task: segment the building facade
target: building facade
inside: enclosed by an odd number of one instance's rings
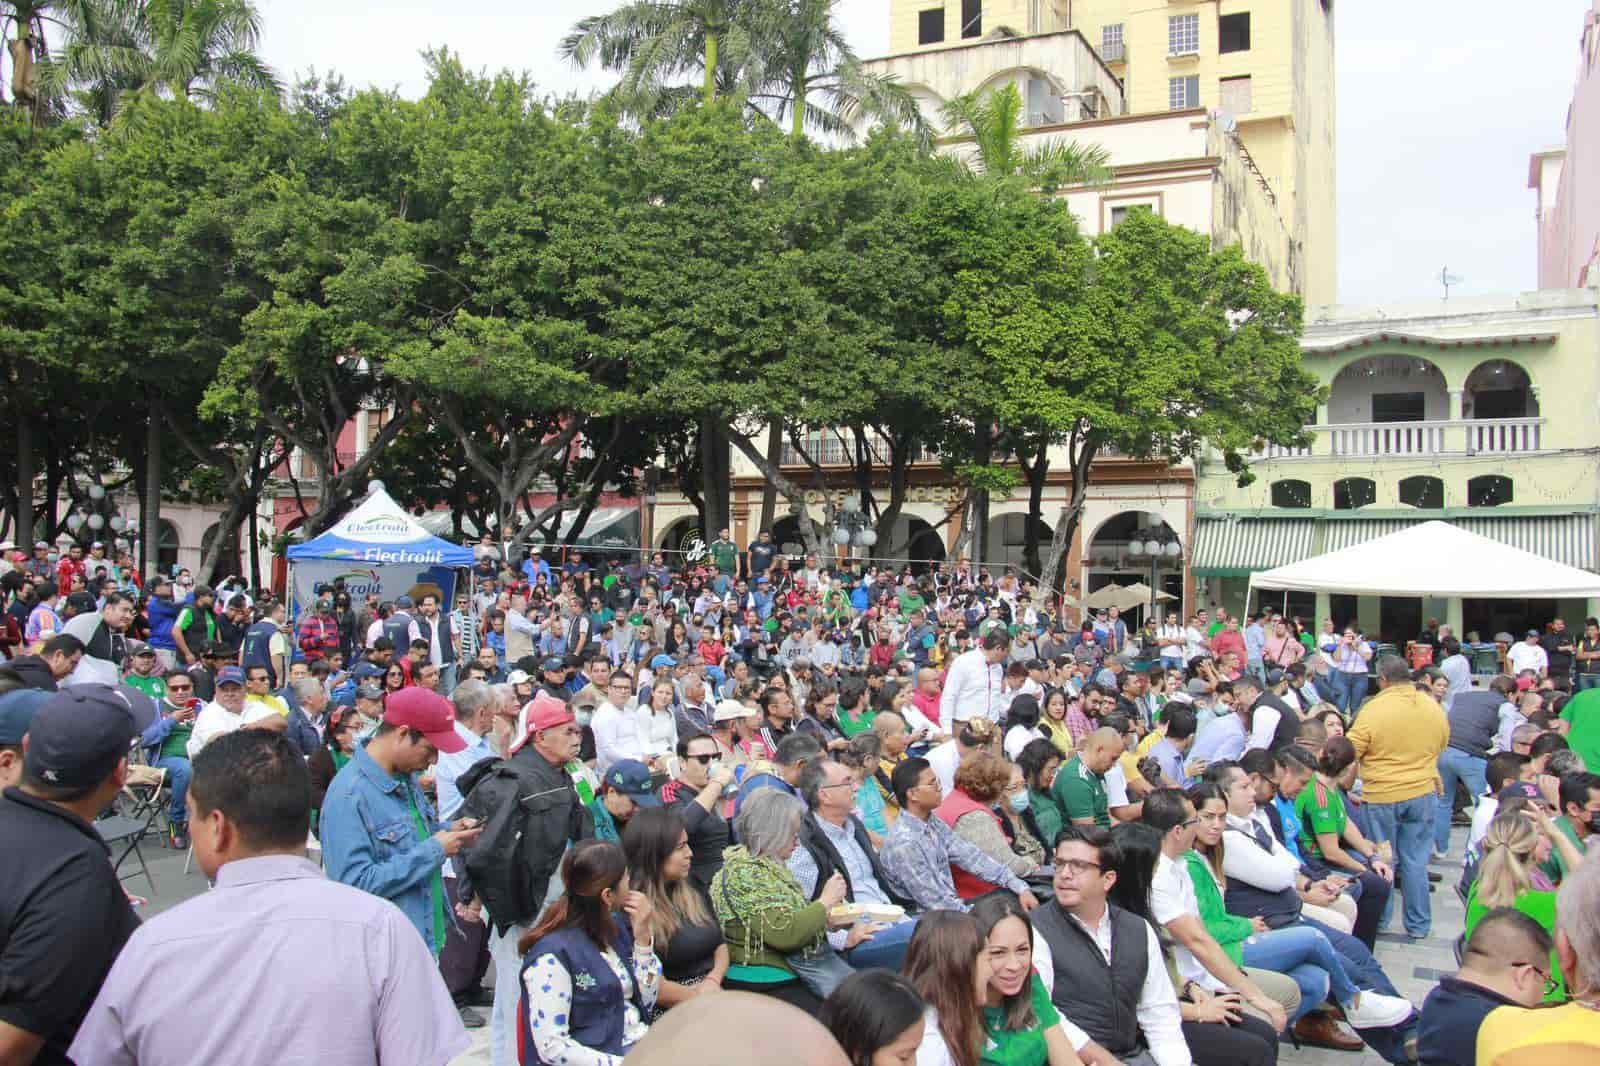
[[[1535,153],[1530,159],[1528,186],[1535,190],[1538,249],[1538,283],[1540,288],[1586,287],[1600,284],[1600,0],[1591,0],[1591,8],[1584,16],[1573,97],[1568,109],[1564,144]]]
[[[1324,304],[1336,300],[1334,20],[1329,0],[1265,3],[1242,0],[944,0],[891,0],[890,56],[888,63],[911,53],[969,50],[992,39],[1076,31],[1121,83],[1124,110],[1133,116],[1198,108],[1213,113],[1238,139],[1305,262],[1301,290],[1309,303]],[[1062,107],[1070,114],[1091,79],[1081,78],[1064,85]],[[1028,96],[1030,114],[1045,113],[1046,84]],[[901,80],[916,92],[927,83],[907,74]]]
[[[1600,571],[1596,524],[1600,517],[1600,438],[1593,432],[1600,385],[1600,292],[1569,289],[1411,306],[1311,308],[1303,341],[1306,364],[1329,390],[1306,448],[1263,447],[1251,460],[1255,481],[1241,488],[1216,456],[1198,463],[1194,568],[1201,600],[1244,610],[1249,574],[1380,537],[1421,520],[1443,519],[1483,535],[1586,570]],[[1573,626],[1600,608],[1598,603],[1317,596],[1265,592],[1267,599],[1308,619],[1360,620],[1367,632],[1398,642],[1416,636],[1427,617],[1449,622],[1458,634],[1477,630],[1485,639],[1563,615]]]

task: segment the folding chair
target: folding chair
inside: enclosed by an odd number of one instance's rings
[[[152,829],[157,828],[157,823],[165,823],[168,817],[169,793],[166,770],[142,765],[129,766],[129,775],[120,795],[120,813],[146,821]]]
[[[122,881],[142,874],[150,885],[152,895],[157,891],[152,875],[140,848],[141,842],[150,829],[153,818],[142,819],[122,814],[114,814],[93,823],[97,831],[114,854],[112,867]],[[121,867],[130,854],[134,856],[139,866],[139,873],[121,874]]]

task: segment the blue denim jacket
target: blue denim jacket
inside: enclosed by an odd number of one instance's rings
[[[418,930],[431,952],[434,942],[431,884],[445,858],[442,845],[432,837],[420,842],[405,790],[410,790],[430,834],[443,828],[413,775],[401,780],[386,773],[372,760],[363,743],[332,780],[320,810],[319,833],[328,877],[394,902]]]

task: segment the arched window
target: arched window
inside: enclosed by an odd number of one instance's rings
[[[161,572],[171,574],[176,570],[179,550],[181,545],[178,530],[173,523],[165,519],[159,519],[159,542],[157,548],[157,566]]]
[[[229,537],[221,554],[216,572],[219,578],[241,574],[238,530],[234,530]],[[208,551],[219,532],[220,523],[214,523],[203,532],[201,547],[202,559]]]
[[[1278,508],[1290,508],[1303,509],[1311,507],[1311,487],[1307,481],[1294,479],[1285,479],[1271,483],[1271,506]]]
[[[1339,480],[1334,483],[1334,509],[1339,510],[1357,509],[1375,503],[1376,497],[1375,481],[1365,478],[1354,477]]]
[[[1500,475],[1483,475],[1469,480],[1467,486],[1467,502],[1469,507],[1493,507],[1512,502],[1513,498],[1513,479]]]
[[[1425,475],[1419,475],[1402,479],[1399,483],[1399,502],[1418,508],[1437,509],[1444,507],[1444,484],[1441,478]]]

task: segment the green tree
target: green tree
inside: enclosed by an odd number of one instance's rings
[[[958,157],[964,169],[975,176],[991,178],[1020,178],[1030,185],[1050,192],[1065,186],[1106,184],[1112,177],[1107,151],[1098,145],[1083,145],[1057,137],[1025,137],[1024,102],[1015,83],[1010,82],[997,89],[975,91],[948,100],[943,113],[950,128],[973,142],[975,153]]]
[[[1037,199],[1032,218],[972,235],[972,258],[949,308],[953,323],[988,360],[996,390],[998,412],[1005,421],[1064,438],[1072,483],[1044,561],[1041,588],[1052,587],[1084,505],[1093,464],[1106,451],[1178,464],[1209,448],[1217,449],[1242,480],[1251,478],[1243,456],[1261,442],[1301,445],[1320,398],[1320,386],[1303,367],[1299,347],[1302,308],[1298,297],[1275,292],[1261,268],[1246,261],[1237,245],[1213,252],[1207,237],[1139,211],[1091,244],[1083,240],[1063,203]]]
[[[708,103],[717,96],[717,74],[724,47],[742,55],[750,55],[750,18],[766,0],[631,0],[610,13],[582,18],[557,47],[561,55],[581,67],[597,60],[603,68],[621,73],[620,95],[626,102],[652,98],[659,88],[697,70],[701,75],[701,98]]]

